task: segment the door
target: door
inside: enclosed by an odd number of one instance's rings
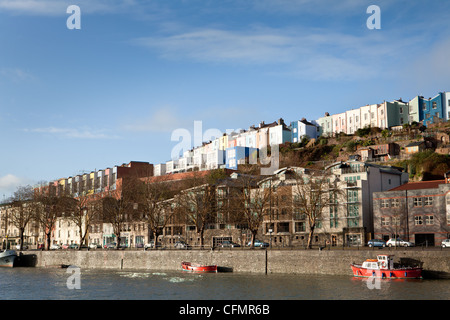
[[[435,244],[435,239],[434,234],[415,234],[415,245],[418,246],[423,246],[427,247],[434,246]]]

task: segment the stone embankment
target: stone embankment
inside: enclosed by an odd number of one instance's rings
[[[102,250],[80,251],[65,250],[55,251],[33,251],[23,252],[23,257],[19,261],[27,261],[37,267],[59,267],[63,265],[74,265],[81,268],[112,269],[173,270],[181,270],[181,261],[187,261],[205,264],[217,264],[220,271],[224,271],[244,273],[314,274],[333,275],[352,275],[350,265],[352,263],[359,263],[368,258],[376,258],[377,254],[387,253],[394,254],[394,262],[404,265],[421,265],[424,269],[424,278],[450,278],[450,250],[375,250],[272,250],[256,249],[254,250],[150,250],[146,251],[120,250]]]

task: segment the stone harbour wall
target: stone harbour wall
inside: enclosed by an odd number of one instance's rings
[[[67,250],[49,251],[33,251],[23,252],[22,260],[32,261],[36,267],[57,267],[73,265],[83,268],[106,269],[129,269],[177,271],[181,269],[181,262],[186,261],[204,264],[217,264],[220,271],[247,273],[321,274],[326,275],[352,275],[350,263],[359,263],[369,258],[376,258],[376,254],[394,254],[394,262],[404,265],[421,265],[424,269],[424,278],[450,278],[450,250],[411,250],[407,249],[389,250],[270,250],[259,249],[244,250],[150,250],[146,251],[120,250],[102,250],[80,251]]]

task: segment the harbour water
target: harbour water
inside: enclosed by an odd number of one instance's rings
[[[22,268],[0,269],[0,300],[197,300],[446,300],[450,299],[450,280],[397,280],[365,279],[348,276],[257,274],[227,273],[209,273],[201,274],[173,271],[114,270],[80,269],[71,267],[67,269],[59,268]]]

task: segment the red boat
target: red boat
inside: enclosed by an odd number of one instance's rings
[[[422,268],[418,267],[394,267],[393,255],[378,255],[376,259],[368,259],[361,264],[351,264],[352,271],[355,277],[368,277],[400,279],[422,279]]]
[[[203,265],[187,262],[182,262],[182,266],[183,270],[195,272],[217,272],[217,265]]]

